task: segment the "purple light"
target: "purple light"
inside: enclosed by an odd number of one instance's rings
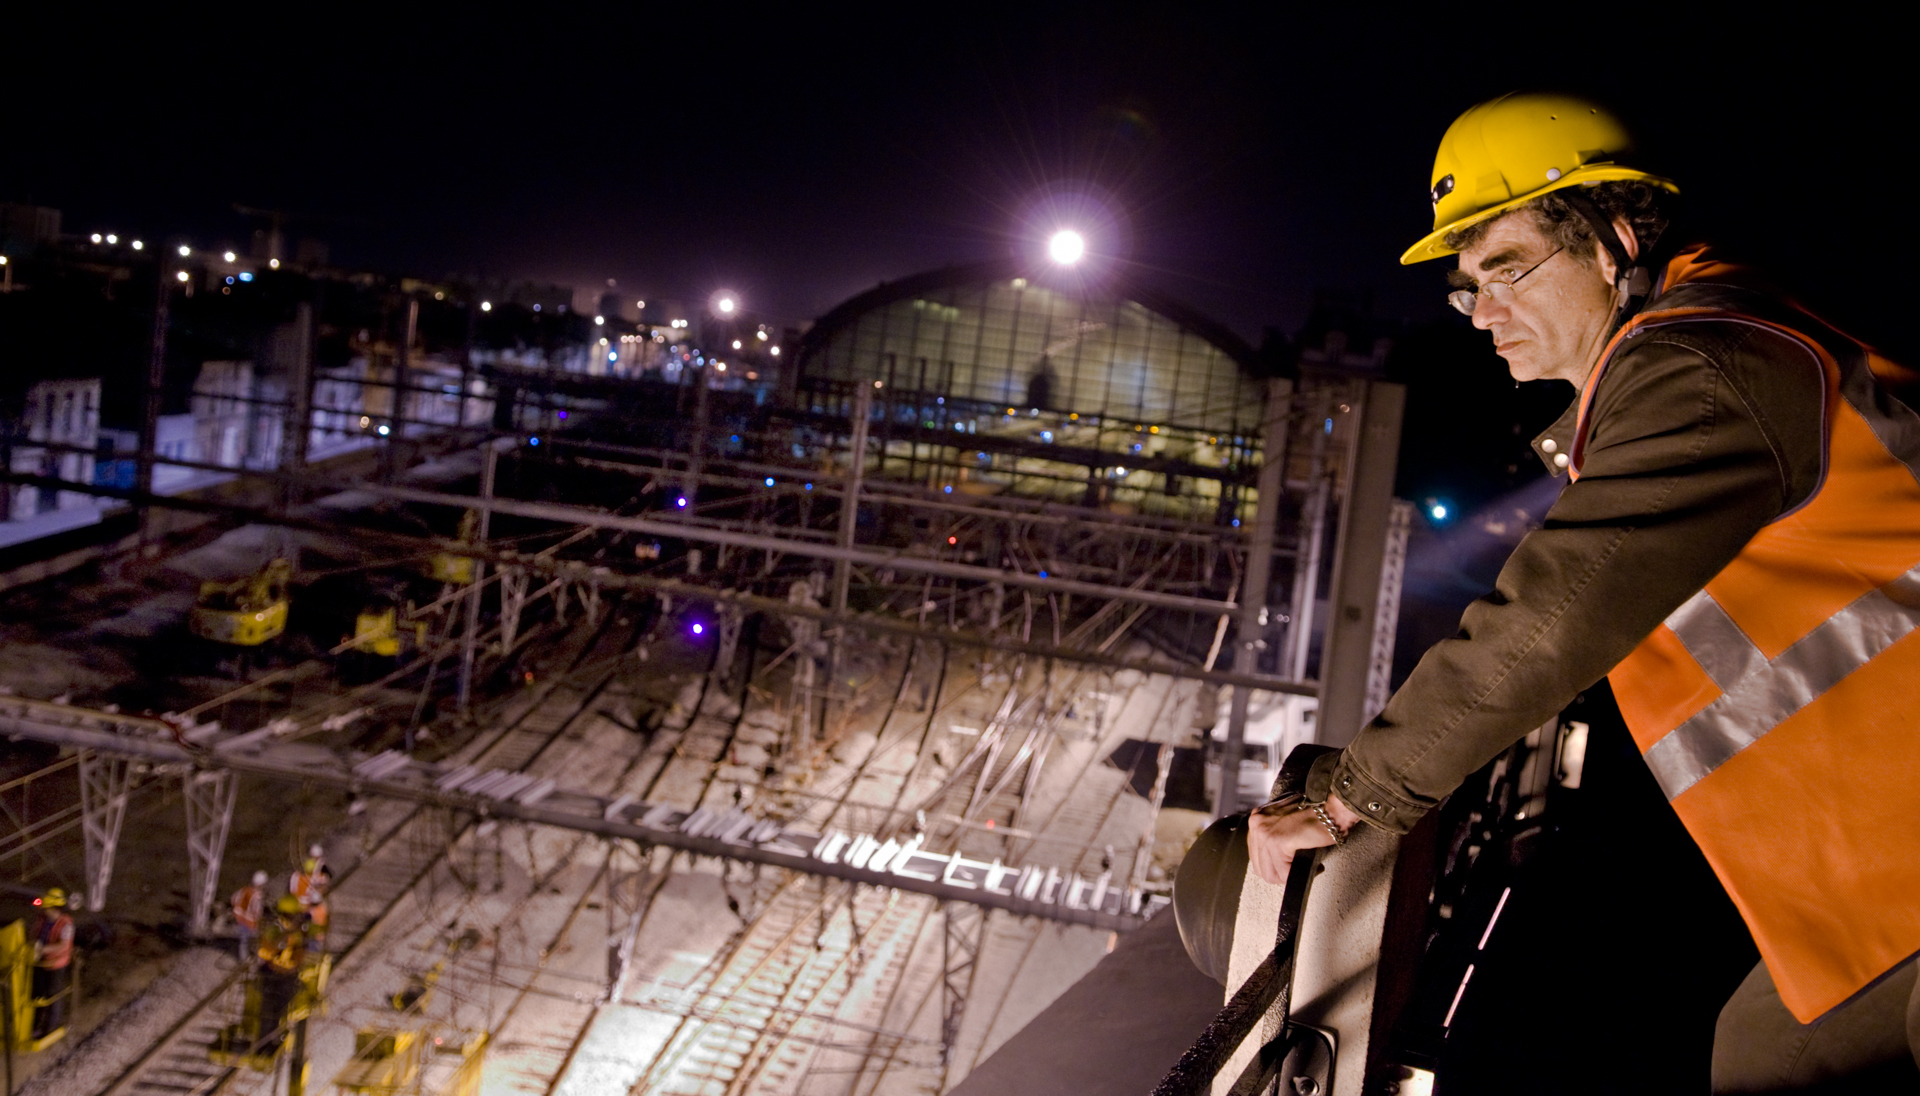
[[[697,622],[692,624],[691,629],[692,633],[697,636],[704,634],[704,624]]]
[[[563,421],[567,419],[568,415],[568,412],[564,410],[560,410],[557,414],[559,419]]]
[[[684,508],[688,506],[688,499],[683,496],[676,498],[676,505],[680,508]]]

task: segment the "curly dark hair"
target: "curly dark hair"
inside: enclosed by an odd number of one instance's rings
[[[1652,250],[1669,225],[1668,192],[1640,181],[1610,181],[1580,188],[1580,193],[1591,201],[1608,219],[1624,216],[1636,235],[1643,257]],[[1540,231],[1582,264],[1591,267],[1597,262],[1593,226],[1556,190],[1514,209],[1530,213]],[[1494,217],[1449,233],[1445,238],[1446,246],[1458,252],[1478,243],[1501,217]]]

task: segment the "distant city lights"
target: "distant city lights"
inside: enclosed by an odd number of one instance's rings
[[[722,291],[715,294],[712,299],[712,308],[722,316],[732,316],[740,306],[737,296],[729,291]]]
[[[1446,519],[1449,513],[1449,509],[1445,504],[1436,502],[1430,505],[1429,509],[1429,513],[1433,520],[1437,521],[1441,521]]]
[[[391,431],[391,427],[387,424],[383,423],[377,427],[376,431],[379,435],[384,437],[390,435]]]
[[[108,234],[105,238],[105,242],[110,245],[114,245],[118,243],[118,236],[113,234]]]
[[[763,329],[756,332],[756,337],[762,341],[766,341],[768,338],[767,332]]]
[[[781,352],[781,348],[777,345],[771,347],[769,351],[772,356],[779,356]]]
[[[776,486],[776,480],[772,477],[766,477],[764,480],[764,485],[770,488]]]
[[[697,621],[692,624],[690,629],[693,635],[698,636],[703,635],[705,630],[703,623]]]
[[[538,436],[529,436],[529,445],[533,447],[538,447],[541,443]]]
[[[595,315],[593,321],[596,326],[603,326],[605,323],[605,319],[604,315]]]
[[[190,281],[190,274],[184,270],[176,272],[176,279],[180,282],[184,283]]]
[[[1079,232],[1069,229],[1063,229],[1053,234],[1048,243],[1048,254],[1053,261],[1064,266],[1070,266],[1077,263],[1084,257],[1086,250],[1086,241]]]
[[[103,240],[102,234],[98,233],[93,233],[90,237],[91,242],[97,244],[101,243]]]
[[[490,312],[493,306],[490,301],[482,301],[479,306],[480,310],[483,312]]]
[[[232,263],[235,262],[237,257],[235,252],[231,251],[227,251],[223,253],[223,260],[228,263]]]
[[[130,246],[133,250],[138,251],[143,250],[144,246],[143,241],[136,239],[131,242]]]
[[[636,303],[638,308],[644,310],[646,307],[646,300],[638,300]]]
[[[276,258],[270,258],[268,266],[272,269],[276,270],[280,268],[280,260]]]
[[[731,344],[732,349],[737,350],[742,349],[742,340],[734,339]]]
[[[244,271],[238,275],[240,282],[251,282],[254,276],[252,272]]]
[[[190,247],[184,244],[177,247],[177,252],[180,257],[184,258],[190,256],[192,252]]]
[[[676,507],[684,509],[689,505],[689,500],[684,496],[679,496],[676,500]]]

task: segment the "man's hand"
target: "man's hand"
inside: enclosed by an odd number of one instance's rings
[[[1298,799],[1265,806],[1254,811],[1249,820],[1248,847],[1251,866],[1259,877],[1272,885],[1284,885],[1295,855],[1302,850],[1335,845],[1333,836],[1309,807]],[[1344,835],[1359,821],[1359,816],[1336,797],[1330,795],[1324,807]]]

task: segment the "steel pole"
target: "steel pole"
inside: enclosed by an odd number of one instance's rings
[[[1268,597],[1280,497],[1284,489],[1284,472],[1292,382],[1286,378],[1269,379],[1262,433],[1262,462],[1258,477],[1255,516],[1247,537],[1246,570],[1241,594],[1235,640],[1234,673],[1248,675],[1257,672],[1259,653],[1267,647],[1263,635],[1269,622]],[[1222,757],[1220,789],[1214,812],[1218,818],[1239,810],[1239,773],[1244,751],[1245,727],[1251,690],[1245,685],[1234,685]]]
[[[484,558],[474,557],[472,580],[465,607],[465,621],[457,696],[458,709],[464,714],[470,710],[480,619],[480,603],[483,593],[486,565]],[[514,445],[514,439],[491,440],[483,448],[483,463],[479,488],[481,499],[492,499],[496,487],[498,457],[503,447]],[[491,510],[483,508],[479,512],[475,530],[476,544],[485,545],[489,535]]]

